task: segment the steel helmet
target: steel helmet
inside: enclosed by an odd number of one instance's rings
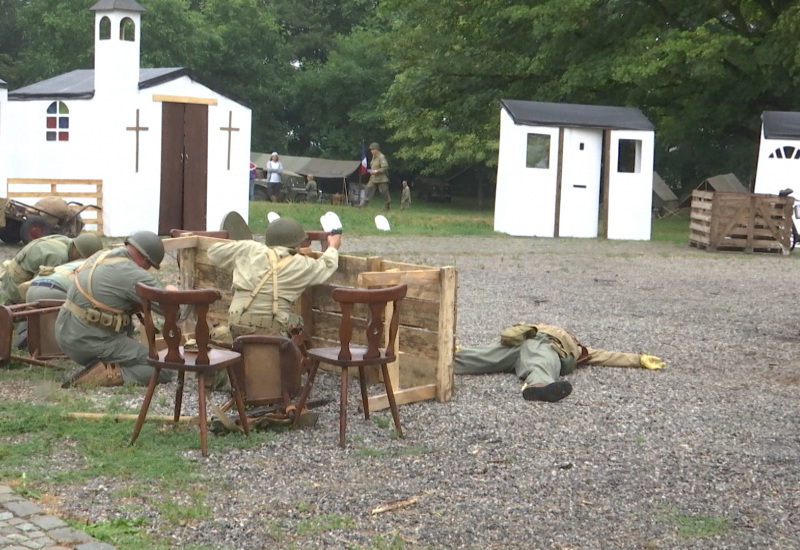
[[[154,268],[159,269],[165,253],[163,244],[160,238],[155,234],[149,231],[138,231],[125,240],[125,244],[129,244],[134,247],[137,251],[143,255]]]
[[[379,143],[375,142],[373,142],[369,145],[369,149],[373,149],[380,150],[380,146]]]
[[[306,233],[298,221],[290,218],[282,217],[270,223],[267,227],[265,234],[265,241],[267,246],[282,246],[290,248],[295,247],[307,239]]]
[[[78,252],[82,258],[87,258],[103,248],[103,244],[98,236],[92,233],[82,233],[73,239],[72,243],[74,247]]]

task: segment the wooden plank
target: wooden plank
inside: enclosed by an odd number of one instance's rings
[[[454,358],[456,318],[456,302],[457,276],[455,267],[450,266],[441,268],[442,300],[440,304],[438,339],[437,343],[438,351],[438,361],[435,373],[436,379],[436,399],[440,402],[449,401],[452,397],[454,375],[452,365]]]
[[[434,358],[425,357],[401,351],[400,352],[400,388],[406,388],[432,384],[436,383],[435,373],[438,360]]]
[[[402,284],[406,284],[410,286],[434,283],[438,285],[440,277],[439,271],[434,269],[429,269],[425,270],[403,271],[363,272],[358,274],[358,286],[364,287],[379,286],[392,286]]]
[[[102,185],[102,180],[92,179],[58,179],[36,178],[7,178],[7,184],[30,184],[53,185],[83,185],[87,184],[94,185]]]
[[[162,242],[165,252],[167,252],[191,248],[197,249],[199,241],[199,236],[192,236],[187,236],[163,239]]]
[[[192,104],[215,105],[219,104],[217,98],[207,98],[186,96],[182,96],[162,94],[153,94],[153,102],[166,102],[175,103]]]
[[[393,392],[396,403],[398,407],[404,404],[412,403],[436,398],[437,390],[436,385],[432,384],[431,385],[423,386],[401,390]],[[373,396],[369,396],[368,400],[370,412],[384,410],[389,408],[388,399],[385,393]]]

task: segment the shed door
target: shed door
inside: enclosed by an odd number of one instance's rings
[[[193,230],[207,230],[207,167],[208,109],[207,105],[187,104],[164,102],[162,106],[162,148],[159,234],[164,235],[174,228]]]
[[[598,213],[600,190],[603,130],[567,128],[564,136],[562,173],[560,183],[559,204],[558,236],[592,238],[598,235]]]

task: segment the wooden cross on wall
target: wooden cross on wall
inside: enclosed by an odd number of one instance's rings
[[[228,132],[228,148],[227,165],[227,169],[230,170],[231,146],[232,136],[232,132],[241,130],[237,128],[232,127],[232,111],[229,111],[229,123],[228,127],[220,127],[220,130]]]
[[[136,132],[136,138],[135,161],[135,170],[138,174],[139,162],[139,135],[140,131],[146,131],[150,128],[140,126],[140,120],[139,122],[140,113],[139,109],[136,109],[136,126],[132,127],[127,127],[126,130]]]

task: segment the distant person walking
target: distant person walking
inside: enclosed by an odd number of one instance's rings
[[[410,189],[406,180],[402,181],[401,203],[400,210],[406,210],[410,207],[411,199],[411,194]]]
[[[277,152],[273,152],[266,166],[267,178],[267,187],[269,199],[272,202],[277,202],[282,180],[281,177],[283,170],[283,166],[279,159],[279,156]]]
[[[307,194],[306,201],[315,203],[319,202],[318,189],[317,183],[314,179],[314,176],[311,174],[306,175],[307,180],[305,188]]]
[[[371,154],[373,155],[368,172],[370,177],[366,187],[366,195],[360,206],[365,206],[372,198],[377,187],[384,199],[385,203],[383,208],[384,212],[390,210],[391,198],[389,192],[389,165],[385,155],[381,152],[379,143],[373,142],[369,147]]]

